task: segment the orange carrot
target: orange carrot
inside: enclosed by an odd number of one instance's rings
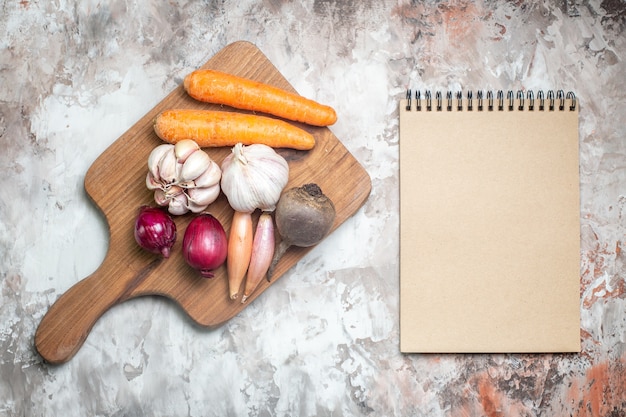
[[[228,243],[227,266],[229,285],[230,298],[234,300],[238,297],[239,291],[250,262],[253,242],[253,234],[251,213],[247,213],[235,211],[232,220]]]
[[[265,212],[260,215],[253,241],[253,247],[244,289],[244,293],[240,302],[245,303],[250,296],[265,276],[269,268],[272,261],[275,247],[274,226],[272,218],[269,213]]]
[[[276,148],[289,148],[301,150],[308,150],[313,148],[315,144],[315,138],[309,133],[287,122],[269,117],[231,112],[190,109],[171,109],[161,113],[155,118],[154,129],[158,137],[169,143],[175,143],[184,139],[192,139],[202,147],[212,147],[233,146],[238,143],[249,145],[256,143],[261,143]]]
[[[283,118],[317,126],[326,126],[334,124],[337,119],[335,110],[331,107],[306,98],[299,95],[270,85],[218,71],[201,69],[194,71],[186,76],[184,80],[184,87],[188,94],[195,99],[200,101],[231,106],[235,108],[271,114]]]

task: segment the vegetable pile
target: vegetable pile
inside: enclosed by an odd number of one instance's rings
[[[235,111],[217,111],[190,109],[167,109],[157,116],[154,123],[154,132],[164,143],[154,148],[148,157],[146,187],[153,192],[153,200],[158,207],[141,207],[135,223],[135,238],[139,246],[149,252],[168,258],[176,240],[176,225],[170,215],[193,215],[183,236],[182,253],[187,264],[205,278],[212,279],[217,269],[225,265],[228,278],[229,298],[246,302],[266,276],[269,281],[281,258],[291,246],[305,247],[315,245],[328,234],[335,220],[335,206],[316,184],[311,183],[284,191],[289,181],[289,164],[275,149],[286,148],[306,151],[315,147],[315,137],[291,122],[296,122],[316,126],[327,126],[336,122],[337,116],[331,107],[269,85],[213,70],[196,70],[184,79],[184,90],[195,100],[232,107]],[[228,234],[219,219],[207,211],[220,194],[224,194],[233,212]],[[232,152],[218,165],[203,148],[230,147]],[[260,212],[254,228],[253,212]]]

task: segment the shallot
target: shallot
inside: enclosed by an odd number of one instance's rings
[[[245,303],[261,281],[262,281],[270,266],[273,256],[275,247],[274,226],[271,214],[267,212],[263,212],[260,216],[257,225],[254,237],[251,257],[246,279],[244,293],[240,302]]]
[[[250,262],[253,248],[253,234],[251,213],[246,212],[234,211],[228,242],[228,249],[227,268],[230,298],[233,300],[238,297],[240,288],[243,281]]]

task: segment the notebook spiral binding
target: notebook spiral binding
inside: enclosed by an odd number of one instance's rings
[[[570,111],[576,110],[577,100],[575,94],[571,91],[565,94],[563,90],[557,90],[556,95],[553,90],[548,90],[546,96],[542,90],[538,91],[536,100],[533,90],[528,90],[525,95],[523,90],[519,90],[515,93],[510,89],[506,94],[506,100],[503,90],[498,90],[494,99],[493,91],[487,91],[485,96],[483,91],[476,91],[476,100],[472,91],[468,91],[464,100],[463,91],[458,91],[455,99],[451,91],[446,91],[445,106],[445,111],[452,111],[456,102],[456,111],[473,111],[475,106],[478,112],[483,110],[492,111],[504,111],[506,106],[507,111],[519,110],[533,111],[537,109],[543,111],[565,110],[567,100],[569,103],[568,107]],[[411,89],[407,89],[406,97],[407,101],[406,110],[410,112],[413,108],[413,99],[415,103],[415,110],[435,111],[444,111],[444,100],[441,91],[435,91],[434,101],[430,90],[426,90],[423,99],[420,91],[416,90],[414,96]],[[538,105],[534,106],[537,99]]]

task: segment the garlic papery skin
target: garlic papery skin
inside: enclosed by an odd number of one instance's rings
[[[148,158],[148,172],[146,178],[146,187],[154,192],[154,201],[161,206],[167,206],[170,213],[174,215],[180,215],[191,211],[195,213],[201,212],[217,199],[220,192],[221,168],[193,140],[182,140],[175,145],[167,144],[162,144],[153,149]]]
[[[236,211],[249,213],[257,209],[264,211],[273,211],[284,188],[287,184],[289,177],[289,167],[287,161],[272,148],[263,144],[254,144],[245,146],[239,142],[232,148],[232,152],[224,160],[222,164],[222,174],[221,187],[231,207]]]

